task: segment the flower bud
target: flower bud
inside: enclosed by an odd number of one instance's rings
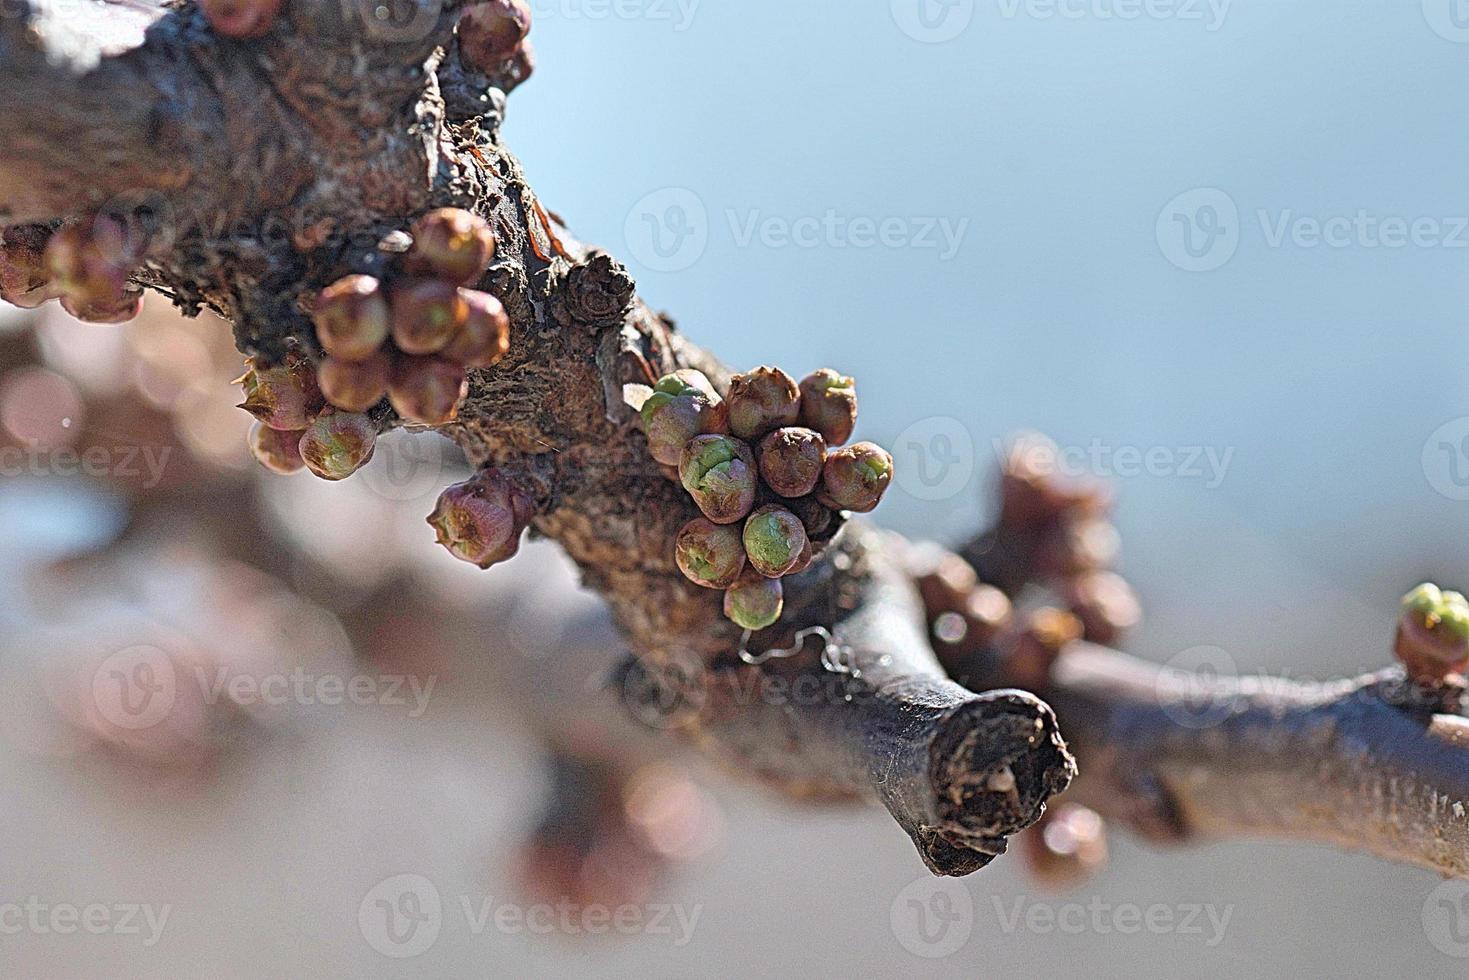
[[[350,412],[365,412],[383,399],[388,393],[391,368],[391,362],[386,353],[379,351],[366,360],[345,360],[334,357],[325,358],[318,366],[317,381],[326,400],[335,407]]]
[[[318,341],[327,355],[345,361],[360,361],[372,357],[389,338],[391,317],[387,300],[377,279],[366,275],[351,275],[339,279],[319,293],[312,314]]]
[[[775,623],[783,610],[783,588],[780,580],[767,578],[748,568],[733,586],[725,592],[723,600],[724,615],[735,624],[752,631],[763,629]]]
[[[739,530],[735,526],[717,525],[705,518],[696,518],[685,525],[678,533],[675,544],[675,558],[679,568],[690,581],[707,588],[724,589],[733,585],[745,567],[746,557]]]
[[[833,527],[835,516],[833,510],[820,502],[812,495],[785,501],[785,506],[800,518],[809,539],[815,542],[828,542],[835,533]]]
[[[46,262],[56,294],[68,299],[73,307],[80,310],[114,310],[122,306],[136,289],[129,284],[129,271],[121,262],[125,239],[122,228],[110,219],[99,216],[90,222],[71,224],[58,230],[50,236],[45,253]]]
[[[531,12],[524,0],[488,0],[468,8],[460,18],[458,32],[461,55],[468,64],[484,73],[493,71],[514,54],[527,36],[531,26]]]
[[[501,360],[509,350],[510,338],[510,322],[502,304],[496,297],[484,292],[461,289],[461,294],[468,306],[469,314],[464,325],[438,355],[468,368],[488,368]]]
[[[405,353],[416,355],[432,354],[444,348],[458,331],[463,328],[469,318],[469,306],[456,286],[434,279],[424,279],[394,289],[391,301],[392,320],[391,335],[397,346]]]
[[[200,0],[200,6],[212,29],[222,36],[240,40],[254,39],[263,36],[273,25],[281,7],[282,0]]]
[[[893,469],[892,457],[880,447],[870,442],[861,442],[834,451],[829,454],[823,469],[821,486],[818,495],[821,502],[835,509],[866,513],[875,508],[891,481]]]
[[[1085,639],[1108,646],[1116,643],[1123,633],[1136,626],[1141,620],[1141,608],[1131,587],[1122,577],[1112,572],[1091,571],[1067,579],[1061,589],[1069,610],[1082,621]]]
[[[662,377],[640,409],[640,417],[648,440],[650,455],[659,462],[672,465],[678,463],[684,446],[696,436],[707,433],[713,418],[713,407],[718,398],[681,373]]]
[[[34,225],[18,225],[4,229],[3,242],[0,246],[0,300],[25,309],[34,309],[52,297],[51,276],[45,257],[46,242],[50,235],[49,229]]]
[[[442,208],[425,214],[414,223],[411,229],[413,244],[404,259],[406,268],[415,274],[433,277],[457,286],[473,284],[483,275],[495,253],[496,240],[488,222],[471,212],[456,208]]]
[[[296,354],[291,354],[279,365],[264,368],[256,367],[252,359],[248,370],[240,380],[246,399],[240,406],[268,427],[281,430],[301,430],[307,428],[311,418],[323,408],[324,400],[318,387],[314,368],[308,360]]]
[[[773,491],[783,497],[792,498],[804,496],[813,490],[820,478],[826,455],[826,443],[821,435],[809,428],[785,427],[771,432],[762,439],[757,450],[760,474]]]
[[[59,302],[65,312],[77,319],[88,323],[115,324],[127,322],[135,318],[141,313],[143,305],[143,294],[141,290],[129,289],[113,300],[105,303],[79,303],[69,296],[63,296]]]
[[[458,404],[465,394],[466,379],[464,369],[459,365],[437,357],[405,357],[399,359],[392,368],[388,391],[390,402],[397,413],[406,420],[429,425],[441,425],[456,418]]]
[[[439,497],[434,511],[426,521],[435,529],[438,542],[457,558],[484,568],[513,557],[518,550],[522,534],[534,513],[533,501],[506,476],[495,470],[483,470],[468,482],[447,488]]]
[[[329,481],[341,480],[353,474],[370,460],[373,454],[377,429],[372,420],[363,414],[331,410],[326,410],[316,417],[305,430],[299,442],[300,454],[306,466],[314,475]]]
[[[700,435],[685,444],[679,461],[680,479],[704,515],[717,524],[732,524],[744,518],[753,507],[758,479],[753,454],[746,444],[736,439],[721,435]]]
[[[851,437],[857,414],[857,404],[854,380],[828,368],[823,368],[809,375],[800,382],[800,424],[821,434],[829,446],[841,446]]]
[[[756,510],[745,522],[742,539],[751,567],[767,578],[778,578],[789,572],[797,563],[808,541],[803,525],[797,517],[783,507],[768,505]]]
[[[1404,665],[1410,678],[1421,683],[1440,683],[1451,674],[1462,673],[1469,667],[1469,602],[1459,592],[1445,591],[1430,583],[1424,583],[1404,596],[1395,647],[1395,654]]]
[[[287,475],[300,471],[305,465],[298,446],[305,432],[276,430],[257,422],[252,426],[248,439],[248,447],[253,457],[268,470],[279,475]]]
[[[729,404],[729,425],[732,434],[748,441],[757,439],[773,429],[797,424],[799,416],[799,390],[794,380],[779,368],[763,366],[743,374],[734,375],[731,379],[727,400]]]

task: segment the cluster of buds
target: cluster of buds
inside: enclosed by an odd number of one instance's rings
[[[502,304],[494,296],[468,287],[480,281],[494,255],[497,241],[486,221],[460,209],[440,209],[424,215],[411,227],[412,244],[388,284],[370,275],[347,275],[320,292],[311,308],[317,339],[325,355],[318,369],[318,384],[326,401],[342,411],[364,413],[387,397],[398,415],[411,422],[438,426],[454,419],[466,388],[466,370],[493,366],[509,351],[510,323]]]
[[[702,373],[685,369],[661,378],[637,406],[652,458],[672,469],[703,515],[682,527],[675,541],[675,560],[683,575],[700,586],[724,591],[724,615],[750,631],[766,628],[778,620],[783,609],[782,577],[803,571],[813,560],[835,511],[872,511],[892,479],[892,456],[869,442],[835,449],[850,437],[857,415],[853,381],[825,368],[799,383],[778,368],[762,367],[731,378],[728,394],[722,399]]]
[[[1119,536],[1110,516],[1112,496],[1099,481],[1070,478],[1063,473],[1056,444],[1040,435],[1024,435],[1013,442],[1001,471],[1001,513],[989,544],[1006,555],[1004,562],[1027,580],[1048,587],[1069,611],[1080,619],[1086,639],[1103,644],[1113,644],[1141,620],[1141,610],[1131,586],[1113,570],[1118,556]],[[1023,585],[1025,581],[996,582],[1011,593]]]
[[[437,541],[458,559],[485,568],[513,557],[518,551],[522,536],[534,512],[534,502],[507,476],[498,470],[486,469],[467,482],[447,488],[440,496],[428,522],[435,530]]]
[[[1411,679],[1420,684],[1438,686],[1456,678],[1462,684],[1462,676],[1469,667],[1469,601],[1459,592],[1442,590],[1434,584],[1424,583],[1411,591],[1403,598],[1394,651]]]
[[[80,320],[98,323],[121,323],[135,318],[142,309],[142,291],[131,282],[133,264],[128,260],[127,235],[121,224],[101,214],[91,219],[68,224],[56,230],[37,225],[7,226],[0,241],[0,299],[22,308],[33,309],[52,299],[58,299],[66,312]]]
[[[457,31],[460,56],[467,65],[496,81],[506,93],[528,78],[534,70],[534,51],[528,36],[531,26],[531,11],[525,0],[480,0],[467,6],[458,23]]]
[[[257,418],[247,440],[252,454],[267,470],[284,475],[306,468],[322,479],[334,481],[346,478],[366,464],[373,454],[378,427],[366,414],[343,410],[328,404],[319,387],[316,372],[308,358],[297,352],[290,352],[280,364],[267,365],[248,360],[246,372],[239,380],[246,398],[240,406]]]

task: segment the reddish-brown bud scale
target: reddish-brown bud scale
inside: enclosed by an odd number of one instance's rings
[[[388,391],[390,402],[397,413],[406,420],[429,425],[445,424],[455,418],[458,405],[464,394],[466,378],[463,367],[438,357],[401,357],[393,364]]]
[[[815,548],[808,538],[796,561],[786,572],[786,576],[796,575],[806,570],[814,560],[817,553]]]
[[[705,516],[717,524],[732,524],[744,518],[754,506],[758,477],[753,453],[746,444],[729,436],[717,435],[701,435],[689,441],[681,454],[679,468],[681,482]]]
[[[533,501],[501,472],[487,469],[468,482],[447,488],[440,496],[434,511],[427,520],[435,530],[437,541],[458,559],[486,568],[514,556],[518,550],[522,534],[534,513]]]
[[[366,415],[328,409],[320,414],[306,429],[299,442],[300,453],[306,465],[314,475],[329,481],[341,480],[353,474],[370,460],[375,449],[376,425]]]
[[[821,502],[835,509],[863,513],[874,510],[892,480],[893,464],[892,457],[879,446],[868,442],[861,442],[828,453],[818,494]]]
[[[69,301],[72,307],[79,310],[115,310],[124,306],[137,290],[128,283],[129,271],[123,264],[124,238],[121,228],[108,218],[99,218],[66,226],[52,234],[46,248],[45,257],[55,293]]]
[[[465,324],[439,353],[440,356],[468,368],[488,368],[501,360],[510,348],[510,321],[503,306],[497,298],[487,293],[471,290],[460,290],[469,310]]]
[[[802,551],[809,545],[801,520],[785,508],[774,505],[767,505],[756,510],[745,522],[742,538],[750,566],[766,578],[778,578],[790,572],[800,559]]]
[[[832,509],[821,503],[812,495],[800,498],[787,500],[784,505],[800,518],[806,531],[808,538],[812,540],[829,540],[826,536],[832,525],[834,516]]]
[[[758,439],[773,429],[797,424],[799,416],[799,390],[795,380],[779,368],[763,366],[743,374],[733,375],[727,396],[730,432],[737,437],[749,441]]]
[[[299,445],[305,433],[301,431],[286,431],[273,429],[256,422],[252,427],[248,439],[248,446],[253,457],[269,471],[285,476],[304,469],[305,463],[301,455]]]
[[[141,290],[129,289],[112,302],[104,304],[92,303],[83,304],[75,301],[69,296],[63,296],[59,302],[64,311],[79,320],[91,323],[116,324],[127,322],[135,318],[141,313],[143,306],[143,294]]]
[[[311,312],[318,340],[323,350],[331,357],[347,361],[366,360],[374,355],[388,339],[391,326],[391,315],[387,299],[377,278],[365,275],[352,275],[341,278],[320,292]]]
[[[266,426],[281,430],[303,430],[326,403],[317,384],[314,366],[306,358],[294,354],[288,355],[284,363],[260,369],[252,364],[240,381],[246,400],[239,406],[252,414]]]
[[[240,40],[246,40],[261,37],[271,29],[280,10],[283,0],[200,0],[200,6],[212,29],[222,36]]]
[[[457,286],[472,285],[483,275],[495,253],[496,240],[488,222],[471,212],[455,208],[442,208],[419,217],[410,230],[414,243],[404,258],[405,267],[412,273],[433,277]]]
[[[459,43],[462,57],[471,66],[483,72],[492,72],[518,52],[531,27],[531,10],[524,0],[487,0],[466,9],[458,24]]]
[[[687,523],[678,533],[675,544],[675,558],[679,568],[690,581],[707,588],[724,589],[734,585],[745,567],[746,557],[739,529],[734,526],[715,524],[706,518],[697,518]]]
[[[723,600],[724,615],[730,620],[743,628],[755,631],[771,626],[778,620],[783,610],[783,588],[780,580],[763,577],[752,569],[747,569],[735,584],[725,592]]]
[[[392,321],[391,333],[393,341],[403,352],[414,355],[428,355],[442,350],[469,319],[469,306],[457,286],[435,279],[423,279],[395,288],[391,298]]]
[[[826,456],[826,443],[822,436],[812,429],[797,427],[784,427],[767,434],[760,442],[757,452],[760,473],[769,487],[782,497],[792,498],[804,496],[813,490],[820,479]]]
[[[49,229],[33,225],[18,225],[4,229],[3,242],[0,246],[0,299],[24,309],[34,309],[52,297],[51,276],[45,257],[46,243],[50,236]]]
[[[352,361],[329,357],[318,365],[317,381],[326,400],[335,407],[350,412],[365,412],[379,402],[387,395],[390,381],[391,361],[385,353],[380,351],[366,360]]]
[[[823,368],[809,375],[800,382],[800,424],[821,434],[829,446],[841,446],[851,437],[857,416],[857,403],[854,380],[828,368]]]

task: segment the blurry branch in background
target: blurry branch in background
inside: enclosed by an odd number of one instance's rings
[[[951,676],[976,690],[1012,684],[1034,691],[1054,706],[1081,772],[1067,798],[1155,842],[1182,843],[1234,837],[1267,837],[1329,843],[1461,877],[1469,876],[1469,735],[1463,700],[1469,655],[1469,607],[1459,595],[1424,585],[1406,597],[1393,650],[1401,664],[1364,677],[1321,683],[1232,675],[1232,664],[1210,661],[1161,667],[1089,641],[1115,642],[1139,614],[1126,584],[1109,578],[1107,588],[1079,593],[1072,585],[1078,577],[1105,575],[1116,550],[1104,487],[1059,478],[1054,446],[1038,437],[1023,437],[1004,461],[997,522],[954,555],[934,546],[919,546],[908,559],[926,599],[934,644]],[[1393,633],[1384,623],[1384,648]]]

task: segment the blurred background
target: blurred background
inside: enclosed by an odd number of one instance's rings
[[[1422,579],[1469,585],[1469,335],[1464,314],[1469,268],[1469,132],[1447,103],[1469,77],[1469,11],[1454,0],[1284,4],[1262,0],[879,0],[845,5],[765,0],[533,0],[538,74],[511,99],[506,135],[549,208],[627,262],[647,299],[734,366],[836,367],[861,381],[860,435],[893,449],[901,478],[876,517],[906,534],[958,542],[987,519],[999,441],[1024,428],[1048,432],[1075,469],[1116,483],[1126,571],[1148,613],[1128,649],[1160,663],[1216,647],[1237,670],[1312,678],[1348,675],[1387,663],[1396,597]],[[240,367],[222,324],[180,321],[155,300],[141,321],[113,328],[0,309],[0,674],[0,781],[10,845],[0,849],[0,965],[11,976],[847,975],[1048,975],[1076,969],[1104,976],[1464,975],[1469,933],[1439,918],[1433,875],[1323,848],[1259,842],[1160,852],[1114,833],[1107,869],[1067,893],[1045,890],[1012,858],[957,883],[934,883],[886,813],[796,809],[704,770],[672,741],[630,722],[619,732],[636,766],[600,758],[607,672],[617,656],[602,612],[551,547],[531,546],[513,563],[482,574],[435,548],[423,518],[463,465],[447,442],[402,434],[383,441],[370,469],[339,486],[252,470],[230,380]]]

